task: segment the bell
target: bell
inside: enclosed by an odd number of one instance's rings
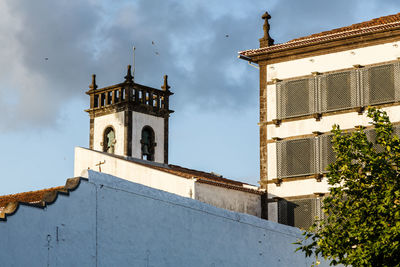
[[[147,144],[144,144],[143,147],[143,151],[142,149],[143,155],[149,155],[150,154],[149,149]]]

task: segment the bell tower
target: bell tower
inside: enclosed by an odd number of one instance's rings
[[[173,111],[169,109],[169,96],[173,94],[169,89],[167,75],[164,76],[164,82],[160,89],[149,87],[135,83],[131,71],[131,66],[128,64],[127,72],[124,82],[114,85],[102,88],[98,88],[96,81],[96,75],[92,75],[92,81],[87,92],[90,98],[90,108],[85,111],[89,113],[90,119],[90,140],[89,145],[91,149],[121,156],[127,156],[160,163],[168,164],[168,139],[169,117]]]

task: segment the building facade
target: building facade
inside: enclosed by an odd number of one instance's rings
[[[373,132],[365,111],[367,106],[374,106],[387,112],[397,131],[400,118],[400,14],[383,17],[369,21],[292,40],[286,43],[274,44],[269,34],[269,20],[271,16],[267,12],[264,16],[264,35],[260,40],[260,48],[239,52],[239,57],[259,65],[260,77],[260,187],[267,189],[269,201],[269,219],[301,227],[308,227],[316,216],[320,216],[321,198],[329,191],[325,177],[328,164],[334,161],[335,157],[331,144],[331,129],[334,124],[340,125],[341,129],[351,131],[360,126],[366,127],[367,134],[372,140]]]

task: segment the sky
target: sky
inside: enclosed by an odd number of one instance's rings
[[[170,99],[170,106],[175,112],[170,116],[169,162],[184,167],[221,174],[225,177],[257,185],[259,178],[259,153],[258,104],[259,74],[257,69],[237,58],[237,52],[260,47],[258,40],[263,35],[261,15],[267,10],[272,16],[270,34],[278,44],[295,38],[400,12],[400,2],[393,0],[338,0],[334,1],[318,0],[279,0],[228,1],[194,0],[190,1],[168,0],[117,0],[113,1],[89,0],[1,0],[0,5],[0,135],[1,144],[0,161],[1,172],[0,195],[33,190],[62,185],[73,175],[74,146],[89,147],[89,116],[84,110],[88,108],[90,98],[85,94],[91,81],[91,75],[96,73],[98,86],[103,87],[122,82],[128,64],[132,64],[132,46],[136,46],[135,59],[135,82],[157,88],[163,84],[163,75],[167,74],[173,95]]]

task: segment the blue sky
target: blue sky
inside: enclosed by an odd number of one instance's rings
[[[0,138],[2,142],[0,157],[1,174],[0,195],[26,191],[61,185],[73,174],[73,150],[75,146],[88,147],[89,127],[89,117],[83,110],[88,107],[89,99],[85,93],[91,81],[91,74],[96,73],[99,87],[110,85],[123,81],[127,65],[132,63],[132,45],[136,45],[136,82],[158,88],[162,85],[162,75],[168,74],[172,92],[171,107],[175,111],[170,118],[170,163],[205,171],[211,171],[222,174],[226,177],[256,184],[259,178],[258,103],[258,70],[237,59],[237,51],[259,47],[258,39],[263,36],[261,15],[267,10],[271,13],[271,34],[277,43],[314,33],[400,12],[400,3],[396,1],[318,1],[314,0],[298,1],[294,0],[248,1],[206,1],[140,0],[136,1],[52,0],[5,0],[0,2],[0,98]]]

